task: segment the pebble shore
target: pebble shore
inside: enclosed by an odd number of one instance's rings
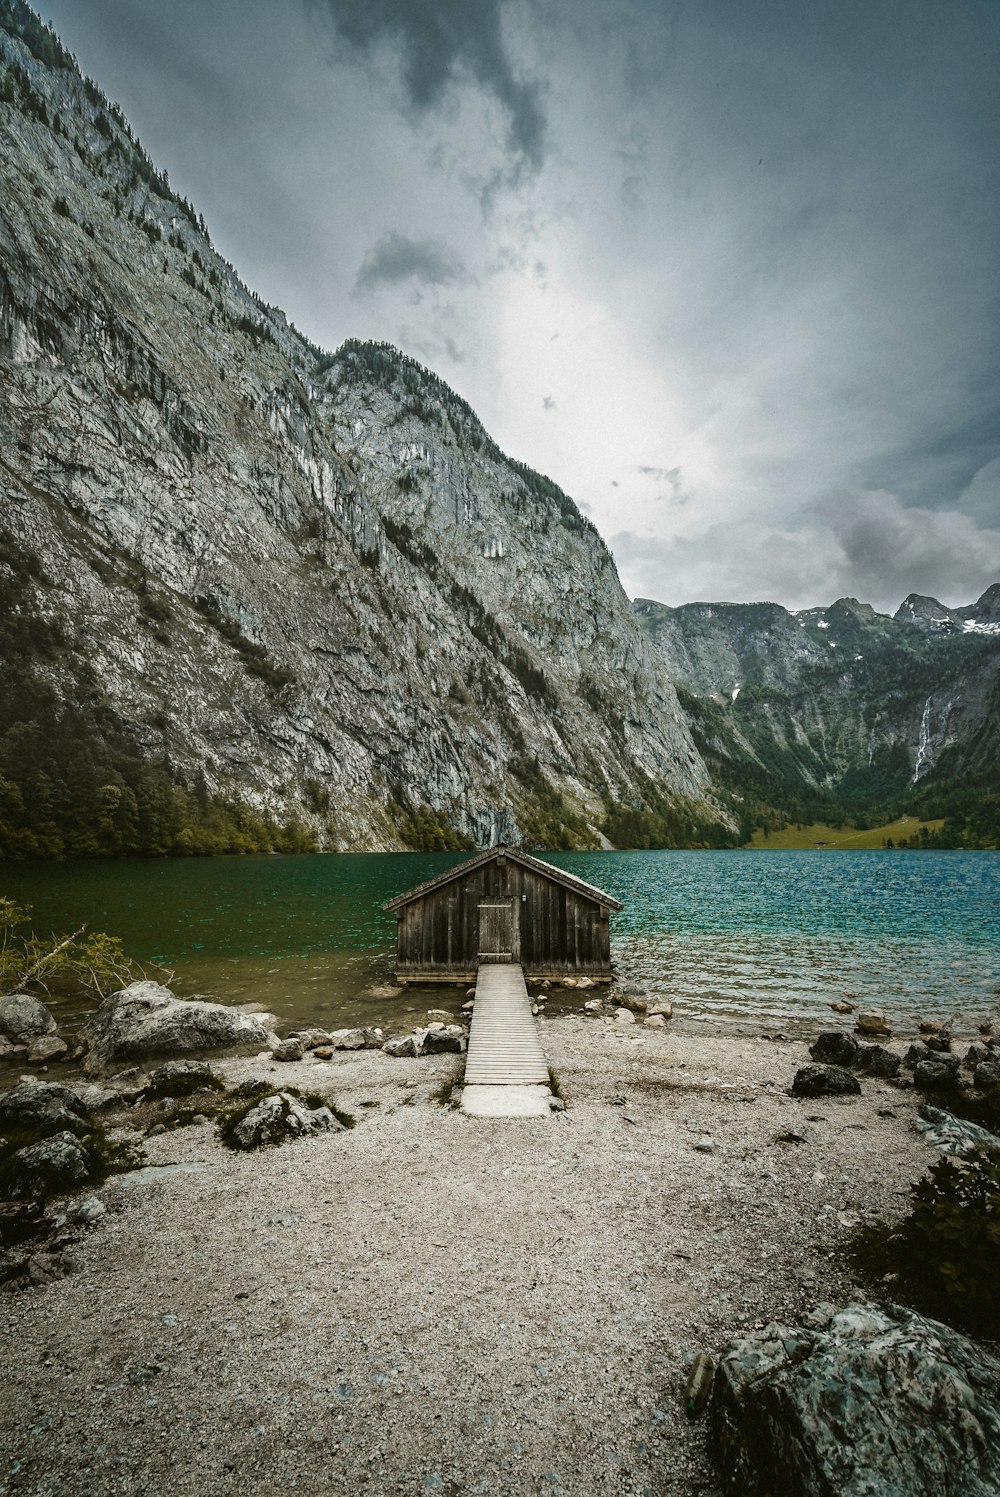
[[[937,1156],[913,1127],[918,1096],[866,1078],[860,1096],[806,1100],[787,1095],[795,1070],[809,1060],[805,1043],[698,1034],[564,1017],[543,1021],[543,1045],[560,1082],[567,1108],[542,1119],[473,1119],[431,1098],[458,1069],[455,1056],[400,1060],[370,1049],[280,1065],[261,1057],[218,1064],[231,1085],[253,1076],[321,1093],[356,1119],[356,1127],[245,1156],[227,1151],[204,1122],[145,1140],[148,1166],[186,1165],[127,1184],[114,1177],[97,1193],[107,1209],[74,1247],[74,1272],[54,1284],[0,1296],[3,1397],[0,1413],[0,1494],[207,1496],[240,1492],[391,1494],[600,1497],[719,1497],[701,1426],[682,1411],[686,1370],[698,1350],[716,1352],[740,1330],[860,1292],[832,1249],[858,1220],[902,1215],[911,1184]]]

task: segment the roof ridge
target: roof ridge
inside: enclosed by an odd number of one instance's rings
[[[393,910],[440,887],[469,870],[481,865],[494,857],[498,858],[506,856],[592,898],[614,910],[620,910],[625,907],[615,898],[571,873],[521,850],[502,843],[493,845],[462,862],[384,903],[381,908],[386,911]]]

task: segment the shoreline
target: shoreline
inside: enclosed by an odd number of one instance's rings
[[[113,1176],[97,1193],[109,1210],[75,1247],[77,1271],[45,1287],[0,1297],[9,1398],[0,1418],[4,1447],[21,1465],[6,1489],[26,1492],[56,1478],[67,1497],[94,1490],[212,1495],[277,1481],[290,1493],[522,1493],[718,1495],[701,1428],[682,1413],[686,1356],[718,1349],[742,1329],[858,1293],[832,1248],[857,1221],[903,1214],[910,1185],[937,1156],[911,1125],[920,1096],[863,1077],[861,1097],[797,1100],[785,1094],[797,1067],[809,1061],[805,1043],[598,1024],[589,1018],[545,1018],[543,1044],[568,1106],[547,1119],[484,1121],[439,1107],[430,1094],[456,1073],[455,1056],[399,1061],[373,1050],[280,1064],[258,1057],[216,1063],[230,1085],[252,1076],[325,1095],[356,1118],[355,1128],[248,1155],[230,1154],[203,1123],[145,1140],[145,1162],[201,1167],[132,1186]]]

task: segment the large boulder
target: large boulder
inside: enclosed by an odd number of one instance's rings
[[[818,1063],[851,1068],[856,1062],[859,1049],[858,1041],[851,1035],[839,1030],[827,1030],[820,1033],[809,1049],[810,1056]]]
[[[30,1045],[43,1036],[54,1034],[57,1027],[55,1020],[47,1007],[33,996],[25,994],[13,994],[0,999],[0,1035],[15,1045]]]
[[[45,1196],[53,1192],[70,1189],[88,1178],[90,1166],[85,1148],[71,1131],[54,1134],[15,1152],[10,1161],[10,1168],[20,1193],[36,1196]]]
[[[290,1139],[303,1137],[327,1131],[342,1131],[344,1126],[327,1106],[311,1109],[297,1097],[288,1093],[277,1093],[265,1097],[225,1130],[225,1141],[233,1148],[240,1150],[251,1150],[282,1143]]]
[[[247,1014],[221,1004],[196,999],[180,1000],[161,984],[143,980],[105,998],[88,1026],[89,1049],[84,1068],[93,1075],[125,1060],[132,1061],[238,1048],[260,1050],[270,1047],[271,1037],[258,1015]]]
[[[1000,1361],[954,1330],[895,1305],[852,1304],[839,1311],[820,1306],[801,1327],[772,1324],[737,1341],[724,1352],[715,1375],[709,1412],[710,1444],[728,1497],[924,1497],[995,1497],[1000,1488]]]
[[[982,1148],[1000,1153],[1000,1138],[976,1124],[924,1103],[920,1106],[916,1126],[929,1144],[954,1157],[965,1158],[974,1157]]]
[[[815,1064],[800,1068],[793,1079],[792,1095],[810,1098],[827,1096],[859,1094],[861,1090],[860,1084],[850,1072],[840,1066]]]
[[[88,1109],[76,1092],[65,1086],[42,1082],[25,1082],[0,1097],[0,1129],[16,1132],[27,1132],[41,1136],[66,1132],[83,1134],[89,1130]]]

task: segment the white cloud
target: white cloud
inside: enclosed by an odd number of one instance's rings
[[[667,537],[625,530],[610,537],[624,587],[633,596],[647,596],[669,604],[693,600],[778,601],[793,609],[830,603],[840,596],[855,596],[891,614],[911,591],[932,595],[952,607],[971,602],[1000,577],[1000,528],[982,528],[958,511],[905,507],[895,495],[880,491],[847,491],[830,494],[811,506],[796,524],[775,526],[764,513]]]

